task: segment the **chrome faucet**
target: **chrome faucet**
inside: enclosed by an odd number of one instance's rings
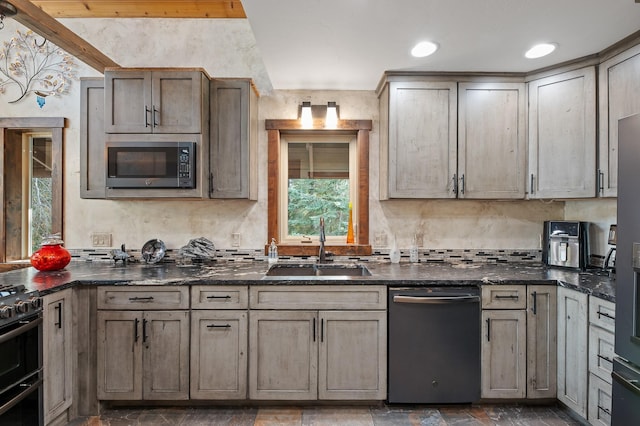
[[[326,254],[324,244],[326,239],[325,234],[324,218],[320,217],[320,226],[319,237],[320,245],[319,249],[318,262],[322,263],[326,262]]]

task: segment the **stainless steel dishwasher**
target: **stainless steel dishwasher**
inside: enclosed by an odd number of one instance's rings
[[[388,295],[388,343],[388,403],[414,403],[431,404],[470,403],[480,400],[480,342],[481,338],[480,291],[478,287],[415,287],[411,288],[390,288]]]

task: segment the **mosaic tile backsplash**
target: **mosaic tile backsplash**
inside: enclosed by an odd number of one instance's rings
[[[495,250],[447,249],[419,249],[419,263],[440,262],[457,263],[464,262],[473,263],[471,262],[486,263],[522,262],[541,263],[542,250],[522,250],[516,249],[512,250],[504,249]],[[215,259],[227,261],[268,261],[263,249],[217,249]],[[114,262],[109,249],[69,249],[72,255],[72,261]],[[330,258],[337,262],[380,262],[389,261],[389,249],[374,250],[371,256],[333,256]],[[177,250],[167,249],[162,262],[180,262]],[[278,258],[283,261],[294,260],[317,261],[317,256],[282,256]],[[141,253],[139,249],[127,249],[126,252],[136,261],[141,261]],[[401,255],[400,262],[410,262],[409,249],[400,249]]]

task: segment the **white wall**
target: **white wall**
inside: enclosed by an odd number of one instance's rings
[[[114,247],[124,243],[129,248],[140,248],[149,238],[160,238],[171,248],[178,248],[192,238],[203,236],[209,238],[220,248],[231,248],[231,233],[241,233],[241,248],[260,248],[267,240],[267,160],[265,119],[296,119],[298,105],[302,100],[318,104],[335,101],[340,105],[341,119],[373,119],[373,130],[370,136],[370,243],[381,242],[376,247],[388,247],[396,234],[399,247],[408,247],[414,233],[423,233],[423,248],[539,249],[543,221],[550,219],[572,219],[595,220],[602,235],[597,243],[599,254],[606,254],[606,234],[609,223],[615,223],[615,200],[595,200],[580,202],[435,200],[403,200],[379,201],[379,132],[378,99],[373,91],[264,91],[268,94],[260,97],[259,116],[258,173],[259,181],[258,201],[233,200],[177,201],[138,200],[134,201],[84,200],[79,197],[79,125],[80,83],[75,81],[71,93],[59,99],[48,99],[44,109],[37,108],[33,95],[16,104],[8,104],[8,96],[0,94],[0,116],[63,116],[68,118],[68,127],[65,131],[64,197],[65,243],[68,248],[90,248],[90,234],[95,231],[112,233]],[[199,20],[187,29],[177,25],[179,20],[144,20],[144,28],[135,20],[78,19],[62,21],[120,64],[126,66],[205,67],[212,77],[248,77],[233,74],[233,60],[228,68],[211,58],[211,45],[201,33],[222,37],[218,28],[206,29],[211,21]],[[19,25],[7,19],[5,29],[0,32],[0,42],[12,36]],[[233,55],[250,58],[257,54],[249,39],[243,50],[236,50]],[[81,64],[78,76],[100,75],[93,70]],[[148,43],[139,39],[160,32],[160,42]],[[195,29],[198,37],[188,37]],[[269,82],[260,84],[268,90]]]

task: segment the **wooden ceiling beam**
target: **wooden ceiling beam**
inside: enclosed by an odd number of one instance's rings
[[[10,3],[17,9],[18,13],[11,18],[44,37],[49,41],[103,74],[105,68],[110,67],[119,67],[119,65],[90,44],[49,15],[30,1],[26,0],[10,0]]]
[[[32,3],[40,7],[50,15],[56,18],[138,18],[142,17],[155,18],[247,18],[240,0],[184,0],[180,1],[168,0],[32,0]]]

